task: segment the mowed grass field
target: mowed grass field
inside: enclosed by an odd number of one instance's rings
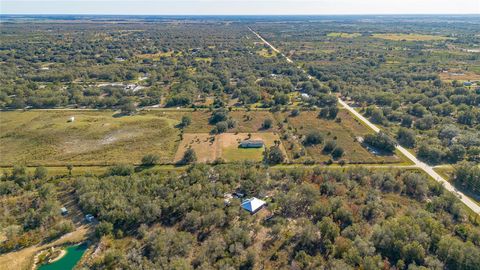
[[[261,140],[265,143],[266,147],[270,147],[274,145],[275,141],[281,141],[277,133],[269,132],[265,132],[263,133],[224,133],[216,135],[212,135],[207,133],[185,133],[175,156],[175,163],[181,160],[185,151],[189,148],[191,148],[196,152],[198,162],[212,162],[218,159],[221,159],[226,162],[231,162],[248,160],[253,161],[262,161],[265,148],[251,148],[249,149],[239,148],[239,143],[244,140],[250,139],[257,140]],[[286,151],[281,144],[280,147],[286,156]]]
[[[77,165],[108,165],[122,163],[138,164],[143,156],[148,153],[159,155],[161,162],[171,162],[179,141],[179,130],[175,128],[177,121],[167,118],[152,114],[140,114],[132,116],[114,117],[114,111],[33,111],[21,112],[0,112],[0,166],[10,166],[20,164],[32,166],[60,166],[68,164]],[[72,116],[76,119],[72,122],[66,122]]]
[[[341,108],[337,117],[342,119],[340,123],[333,120],[322,119],[318,117],[318,111],[307,111],[301,112],[299,116],[294,117],[290,117],[288,112],[282,113],[277,113],[277,119],[283,119],[287,118],[287,127],[296,137],[283,142],[290,157],[294,156],[294,151],[298,150],[299,144],[301,148],[301,138],[314,131],[318,131],[323,135],[324,141],[332,140],[336,141],[337,145],[343,148],[345,152],[343,159],[351,163],[361,163],[365,164],[382,163],[393,163],[402,162],[401,158],[394,155],[388,156],[378,156],[371,153],[358,142],[356,140],[357,137],[361,137],[373,132],[353,117],[345,110]],[[304,158],[308,158],[320,162],[328,161],[332,157],[323,153],[323,149],[324,143],[305,147],[306,155]]]

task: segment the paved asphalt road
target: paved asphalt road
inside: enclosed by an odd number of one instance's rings
[[[480,206],[477,204],[454,187],[440,175],[434,171],[433,167],[419,160],[405,148],[399,145],[395,146],[398,150],[415,164],[415,166],[421,169],[430,176],[437,181],[443,184],[444,187],[449,191],[453,193],[468,207],[473,211],[478,214],[480,214]],[[381,130],[353,108],[345,102],[340,98],[338,98],[338,101],[342,106],[353,114],[378,134]],[[248,29],[253,33],[269,47],[276,52],[281,54],[285,58],[288,63],[293,63],[293,61],[264,39],[261,35],[254,31],[249,27]],[[306,73],[305,70],[298,66],[302,71]],[[308,78],[312,78],[310,74]]]

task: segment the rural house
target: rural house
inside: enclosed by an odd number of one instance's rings
[[[240,145],[241,148],[260,148],[264,146],[264,142],[261,140],[245,140],[241,142]]]

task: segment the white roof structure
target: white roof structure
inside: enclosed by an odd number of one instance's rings
[[[242,208],[250,212],[250,213],[254,213],[261,209],[262,207],[266,205],[266,202],[257,198],[253,197],[244,201],[241,205]]]

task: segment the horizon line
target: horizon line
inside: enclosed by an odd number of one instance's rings
[[[114,13],[110,14],[94,13],[0,13],[0,16],[19,16],[23,15],[30,16],[49,16],[62,15],[101,16],[402,16],[409,15],[418,16],[422,15],[433,16],[446,15],[450,16],[455,15],[469,15],[480,16],[480,13],[338,13],[326,14],[328,13],[320,14],[321,13],[313,14],[247,14],[183,14],[132,14]]]

